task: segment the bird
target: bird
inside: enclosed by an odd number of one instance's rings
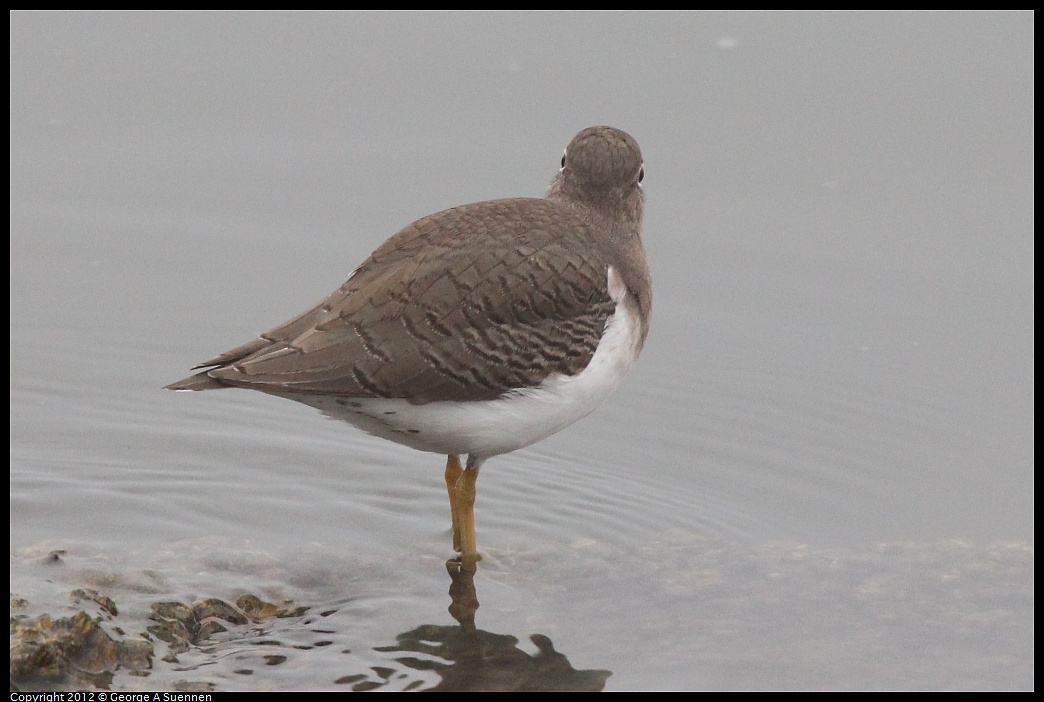
[[[647,338],[652,307],[652,281],[643,242],[644,160],[634,137],[612,126],[592,126],[574,135],[543,198],[519,197],[478,202],[448,209],[419,219],[392,236],[355,269],[344,284],[312,308],[251,341],[194,366],[195,373],[164,388],[179,391],[245,388],[300,402],[376,436],[419,450],[446,455],[445,481],[449,498],[454,548],[462,568],[473,572],[481,558],[476,545],[474,510],[477,477],[485,460],[537,443],[587,415],[610,397],[634,364]]]

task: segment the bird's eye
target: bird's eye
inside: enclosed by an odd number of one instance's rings
[[[644,167],[641,167],[638,176],[638,183],[642,182],[644,178]]]
[[[561,161],[561,168],[564,169],[566,164],[566,155],[564,152]]]

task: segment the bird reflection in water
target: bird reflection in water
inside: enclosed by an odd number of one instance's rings
[[[382,652],[397,654],[396,659],[403,666],[414,669],[435,672],[442,681],[427,690],[436,691],[602,691],[611,672],[604,670],[575,670],[564,654],[557,652],[548,636],[536,634],[529,638],[539,651],[532,655],[518,647],[519,640],[513,636],[483,631],[475,626],[475,614],[479,607],[474,581],[475,572],[462,566],[459,558],[446,563],[451,580],[449,591],[451,601],[449,611],[460,626],[423,625],[397,636],[398,645],[375,649]]]

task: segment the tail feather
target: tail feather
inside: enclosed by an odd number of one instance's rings
[[[206,370],[165,386],[164,389],[178,391],[196,391],[229,388],[230,386],[210,376]]]

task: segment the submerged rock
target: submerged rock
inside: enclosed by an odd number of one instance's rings
[[[16,683],[31,684],[35,682],[46,684],[63,683],[106,687],[113,672],[121,666],[134,671],[146,671],[152,667],[153,645],[142,639],[115,640],[101,627],[99,622],[84,611],[79,611],[70,616],[55,618],[45,614],[31,620],[11,618],[10,673],[11,680]]]

